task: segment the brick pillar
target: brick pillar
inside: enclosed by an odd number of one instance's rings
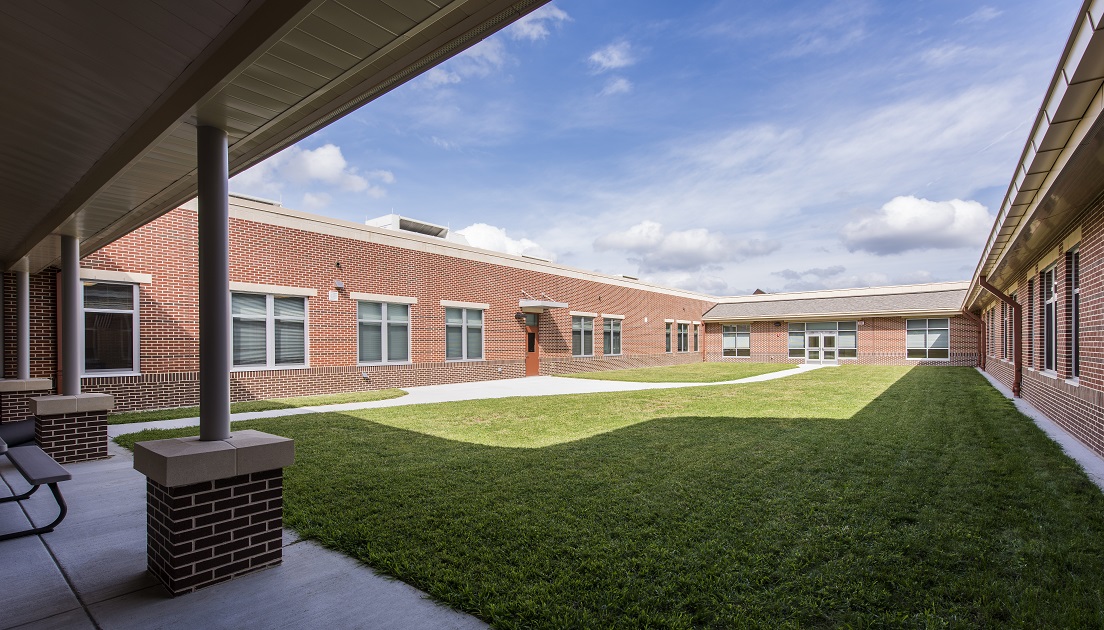
[[[32,416],[30,408],[30,398],[47,395],[53,389],[52,379],[42,378],[34,378],[32,379],[0,379],[0,424],[5,423],[25,420]]]
[[[113,407],[113,395],[96,393],[71,396],[43,396],[30,398],[30,409],[35,418],[35,433],[38,446],[60,463],[68,463],[106,458],[108,442],[106,416]]]
[[[147,567],[174,597],[282,563],[283,468],[294,462],[294,444],[292,440],[255,431],[237,431],[225,440],[201,441],[197,438],[185,438],[136,443],[134,467],[147,476]]]
[[[147,569],[160,580],[173,595],[180,595],[252,572],[280,564],[282,560],[282,506],[283,482],[282,468],[177,487],[167,487],[147,478]]]

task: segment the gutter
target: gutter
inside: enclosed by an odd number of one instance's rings
[[[1018,303],[989,283],[985,275],[978,275],[979,285],[1013,309],[1014,359],[1014,376],[1012,390],[1014,396],[1019,398],[1022,373],[1022,340],[1021,307]]]

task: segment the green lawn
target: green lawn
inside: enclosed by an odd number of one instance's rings
[[[561,376],[576,378],[602,380],[663,383],[720,382],[740,379],[795,368],[793,364],[763,363],[731,363],[710,362],[668,366],[569,374]]]
[[[386,389],[371,391],[342,393],[290,398],[238,402],[231,404],[231,413],[255,412],[289,408],[358,402],[366,402],[389,399],[406,395],[405,391],[398,389]],[[199,406],[158,410],[126,412],[108,415],[107,424],[122,424],[195,417],[199,416]]]
[[[286,471],[286,523],[303,535],[364,561],[498,627],[1024,627],[1102,627],[1104,611],[1104,497],[1076,465],[972,369],[850,366],[818,370],[770,382],[673,390],[469,402],[281,418],[238,424],[295,438],[298,463]],[[143,433],[125,442],[183,433]]]

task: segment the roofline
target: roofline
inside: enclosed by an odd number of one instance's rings
[[[703,316],[702,320],[708,322],[736,322],[743,323],[761,321],[816,321],[843,320],[882,317],[952,317],[963,313],[958,309],[929,309],[923,310],[869,311],[859,312],[849,311],[829,313],[793,313],[782,315],[748,316],[725,317],[719,316]]]
[[[781,293],[742,296],[716,297],[718,304],[731,304],[769,302],[848,297],[859,297],[864,296],[943,292],[967,290],[971,284],[968,280],[959,281],[871,287],[821,290]]]
[[[470,260],[535,271],[607,284],[715,303],[718,298],[710,295],[667,287],[637,280],[567,266],[532,258],[489,250],[416,233],[382,228],[262,203],[232,195],[230,199],[230,217],[263,224],[281,226],[320,234],[388,245]],[[194,200],[182,205],[186,209],[195,210],[197,205]]]
[[[1092,107],[1087,107],[1078,117],[1051,122],[1051,118],[1066,101],[1073,101],[1081,95],[1070,95],[1070,82],[1088,49],[1089,41],[1101,26],[1100,0],[1084,0],[1041,103],[1033,125],[1019,159],[970,282],[962,308],[975,307],[982,293],[979,281],[980,275],[989,275],[1003,263],[1009,245],[1015,242],[1023,228],[1027,225],[1054,182],[1093,122],[1087,119]],[[1078,123],[1049,169],[1032,171],[1032,163],[1038,156],[1052,125]],[[1037,189],[1018,190],[1029,173],[1033,175],[1046,174]],[[1014,226],[1013,233],[998,247],[997,238],[1007,223]],[[1013,217],[1010,212],[1015,205],[1025,205],[1024,211]],[[1068,68],[1075,52],[1080,55],[1074,68]],[[998,258],[990,265],[986,263],[996,249]],[[1063,76],[1068,69],[1070,77]],[[1094,20],[1093,10],[1098,13]]]

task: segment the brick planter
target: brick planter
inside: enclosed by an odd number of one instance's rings
[[[201,442],[196,437],[138,443],[135,448],[135,468],[147,476],[147,567],[174,596],[183,594],[282,563],[283,468],[294,462],[293,440],[255,431],[234,432],[228,440]]]
[[[82,394],[74,396],[43,396],[30,398],[30,409],[35,418],[36,443],[59,463],[70,463],[104,458],[108,456],[107,447],[108,441],[106,417],[113,405],[113,397],[105,394]]]

